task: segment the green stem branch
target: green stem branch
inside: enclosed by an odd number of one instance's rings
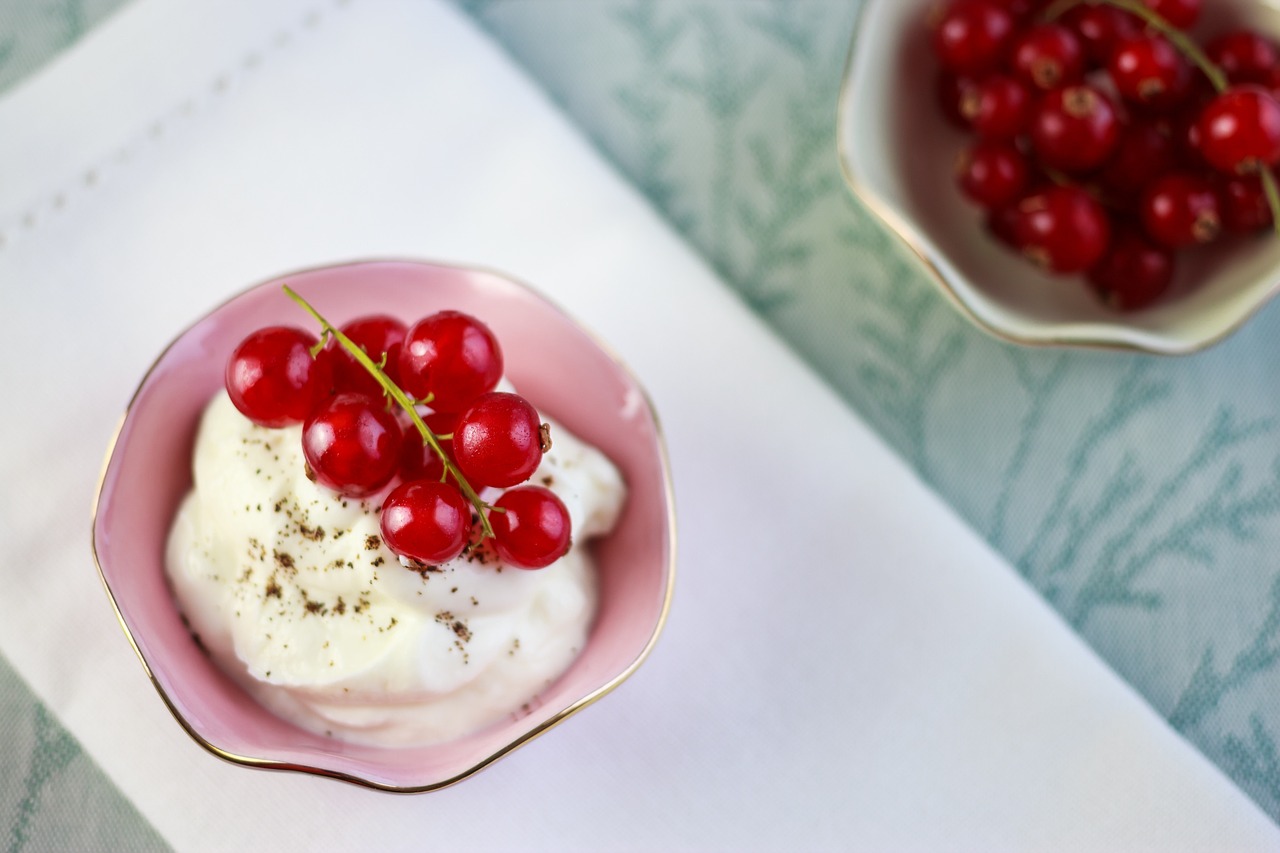
[[[1280,191],[1277,187],[1277,181],[1271,169],[1264,166],[1259,171],[1261,181],[1273,219],[1273,229],[1280,235]]]
[[[465,496],[475,509],[480,519],[485,537],[493,537],[493,531],[485,511],[488,507],[443,450],[439,437],[434,434],[416,410],[415,403],[369,356],[364,350],[334,326],[303,298],[286,284],[282,286],[286,295],[311,315],[321,326],[324,334],[332,336],[380,385],[389,396],[396,401],[409,416],[425,443],[429,445],[442,461],[445,471],[445,477],[452,476]]]
[[[1166,38],[1189,60],[1194,63],[1209,80],[1217,93],[1225,92],[1230,85],[1225,72],[1205,54],[1193,40],[1139,0],[1057,0],[1045,9],[1042,17],[1046,20],[1055,20],[1073,7],[1086,3],[1090,5],[1107,5],[1127,12],[1139,18]],[[1272,216],[1274,230],[1280,235],[1280,190],[1270,168],[1259,169],[1260,178]]]
[[[1226,90],[1228,83],[1226,76],[1222,69],[1210,60],[1194,41],[1185,33],[1173,26],[1161,16],[1138,0],[1058,0],[1046,9],[1043,16],[1047,20],[1054,20],[1073,7],[1086,3],[1090,5],[1109,5],[1127,12],[1139,18],[1166,38],[1204,73],[1218,93]]]

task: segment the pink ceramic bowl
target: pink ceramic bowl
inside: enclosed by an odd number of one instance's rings
[[[639,666],[654,645],[667,613],[674,577],[674,518],[667,460],[656,416],[630,371],[564,313],[527,287],[491,271],[409,261],[374,261],[307,270],[263,283],[230,300],[185,331],[164,351],[135,394],[111,448],[97,498],[93,527],[93,546],[101,577],[123,628],[162,699],[189,735],[215,755],[246,766],[307,772],[398,792],[428,791],[457,782],[553,726],[616,687]],[[211,663],[191,639],[172,600],[163,567],[166,536],[180,500],[191,487],[191,455],[198,416],[222,383],[225,362],[233,347],[250,331],[269,324],[311,325],[308,317],[280,289],[286,282],[337,325],[363,313],[386,312],[411,320],[447,307],[473,313],[491,326],[503,344],[509,377],[535,405],[602,450],[621,468],[630,490],[618,528],[594,548],[601,585],[599,611],[584,652],[530,711],[456,741],[428,747],[395,750],[344,744],[303,730],[267,712]]]

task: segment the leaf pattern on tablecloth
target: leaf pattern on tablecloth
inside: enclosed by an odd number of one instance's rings
[[[1106,354],[1027,351],[992,342],[960,320],[896,242],[849,199],[834,159],[834,101],[857,5],[838,0],[614,0],[551,6],[504,0],[453,0],[504,44],[666,217],[793,346],[1158,709],[1274,816],[1280,816],[1280,574],[1273,559],[1280,545],[1280,394],[1267,367],[1280,359],[1280,314],[1272,306],[1232,340],[1203,355],[1172,361]],[[10,848],[19,849],[51,829],[39,820],[51,797],[119,796],[0,660],[0,702],[28,727],[0,733],[21,792],[0,786],[0,816],[10,807]],[[59,52],[126,0],[0,0],[0,91],[9,88]],[[125,802],[111,803],[122,846],[158,848],[162,844]],[[586,26],[593,38],[577,42],[561,36]],[[610,60],[589,62],[592,49]]]
[[[67,48],[128,0],[0,0],[0,93],[35,71]]]
[[[17,853],[28,843],[32,822],[38,811],[42,793],[50,781],[64,770],[69,763],[80,754],[80,746],[52,718],[41,704],[35,704],[34,709],[35,743],[30,754],[23,783],[23,795],[18,805],[10,833],[9,853]]]
[[[1127,354],[1019,349],[990,339],[970,327],[940,296],[908,253],[849,198],[835,157],[835,102],[857,5],[835,0],[614,0],[561,7],[496,0],[460,4],[507,48],[717,271],[817,369],[1129,682],[1275,817],[1280,817],[1280,565],[1280,391],[1267,366],[1280,361],[1280,307],[1267,308],[1234,338],[1199,356],[1165,360]]]
[[[51,712],[33,696],[15,672],[0,658],[0,746],[4,751],[4,773],[0,773],[0,851],[11,853],[34,850],[167,850],[163,841],[82,750],[77,741],[62,727]]]

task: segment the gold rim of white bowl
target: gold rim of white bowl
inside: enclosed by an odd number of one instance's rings
[[[956,309],[975,326],[996,339],[1031,348],[1071,348],[1091,350],[1132,352],[1167,356],[1192,354],[1203,351],[1232,335],[1257,314],[1280,290],[1280,276],[1255,297],[1249,306],[1215,332],[1187,341],[1164,336],[1147,344],[1133,338],[1083,333],[1026,335],[994,323],[975,307],[939,265],[937,250],[933,249],[904,214],[883,198],[861,178],[864,169],[850,134],[854,121],[855,58],[860,43],[868,34],[867,22],[874,8],[887,2],[899,3],[903,0],[866,0],[858,10],[844,66],[837,106],[837,154],[843,178],[856,199],[920,260],[933,283]],[[969,289],[982,290],[970,282]]]

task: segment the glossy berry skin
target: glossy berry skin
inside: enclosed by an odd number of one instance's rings
[[[367,354],[377,365],[385,353],[386,359],[383,370],[394,383],[399,384],[399,357],[407,326],[399,320],[388,315],[371,315],[353,320],[339,328],[349,338]],[[333,351],[336,387],[340,391],[363,393],[377,397],[383,393],[381,385],[345,348],[338,346]]]
[[[1011,142],[981,141],[960,154],[957,160],[956,173],[957,182],[964,195],[981,207],[989,209],[1007,205],[1019,197],[1028,184],[1029,170],[1025,157]]]
[[[428,565],[438,565],[458,556],[467,543],[472,524],[471,505],[454,484],[423,480],[403,483],[391,492],[383,504],[380,521],[382,539],[397,554]]]
[[[1081,84],[1056,89],[1045,94],[1033,113],[1030,132],[1033,149],[1040,163],[1049,168],[1077,174],[1089,172],[1102,165],[1112,154],[1119,140],[1120,125],[1116,109],[1103,93],[1092,86]]]
[[[504,562],[519,568],[530,569],[544,568],[566,554],[571,544],[571,525],[568,511],[558,497],[549,490],[540,486],[524,486],[506,491],[493,505],[504,511],[491,513],[489,518],[494,534],[495,549]]]
[[[403,426],[403,438],[399,473],[404,482],[421,479],[443,480],[446,469],[440,457],[430,445],[426,443],[415,425],[410,422]],[[437,437],[452,434],[457,419],[455,415],[444,413],[429,413],[423,419],[427,426]],[[438,439],[443,451],[452,459],[452,439]]]
[[[1026,257],[1046,271],[1057,273],[1073,273],[1088,269],[1098,262],[1107,250],[1110,238],[1110,224],[1106,212],[1094,198],[1078,187],[1054,185],[1024,198],[1017,206],[1018,215],[1014,227],[1014,242]]]
[[[1143,0],[1144,4],[1163,18],[1172,26],[1181,30],[1186,30],[1192,27],[1198,19],[1201,9],[1201,0]]]
[[[239,411],[259,426],[277,428],[303,421],[317,406],[330,396],[333,384],[332,369],[329,357],[323,351],[313,360],[309,350],[319,342],[314,335],[294,327],[272,326],[260,329],[247,336],[236,348],[228,361],[224,379],[229,396]]]
[[[1174,169],[1178,161],[1177,145],[1168,126],[1157,121],[1137,119],[1125,127],[1115,152],[1099,175],[1099,183],[1116,202],[1123,205],[1136,197],[1151,180]]]
[[[1118,311],[1135,311],[1150,306],[1168,291],[1174,274],[1174,259],[1171,253],[1155,245],[1136,232],[1126,228],[1114,236],[1109,250],[1102,260],[1088,272],[1088,281],[1105,304]]]
[[[971,130],[983,139],[996,140],[1011,139],[1024,131],[1030,119],[1032,103],[1031,91],[1024,83],[1009,76],[996,74],[987,77],[979,83],[970,84],[959,100],[959,115]]]
[[[337,394],[310,416],[303,425],[302,445],[305,458],[316,482],[350,497],[362,497],[375,493],[388,484],[400,465],[401,427],[382,399],[360,394]]]
[[[1218,176],[1215,186],[1219,201],[1222,224],[1226,230],[1235,233],[1253,233],[1273,225],[1273,215],[1259,176],[1227,176]]]
[[[487,326],[472,316],[456,311],[441,311],[419,321],[408,331],[400,355],[401,388],[419,401],[433,394],[430,404],[436,411],[459,412],[481,395],[493,389],[502,376],[504,359],[497,339]]]
[[[1229,89],[1210,102],[1201,113],[1198,123],[1201,154],[1215,168],[1226,173],[1249,174],[1280,162],[1280,103],[1267,91],[1257,86],[1247,85]]]
[[[1187,89],[1191,74],[1189,66],[1175,47],[1166,39],[1157,35],[1143,34],[1123,39],[1115,45],[1107,67],[1112,80],[1122,98],[1133,104],[1155,109],[1168,108],[1177,104]]]
[[[506,487],[522,483],[532,475],[540,463],[543,451],[539,417],[534,407],[519,395],[505,392],[492,392],[483,395],[458,417],[453,434],[453,451],[458,467],[474,488],[485,486]]]
[[[1125,38],[1139,34],[1143,28],[1141,22],[1129,13],[1112,6],[1081,4],[1070,9],[1062,17],[1063,24],[1072,30],[1080,41],[1093,65],[1105,67],[1109,60],[1115,45]]]
[[[995,0],[955,0],[946,5],[935,23],[932,38],[933,50],[942,66],[953,73],[972,75],[994,70],[1003,59],[1015,29],[1015,16]]]
[[[1254,83],[1265,86],[1269,83],[1273,69],[1280,64],[1280,53],[1271,41],[1252,31],[1240,30],[1221,35],[1209,42],[1205,47],[1206,56],[1223,71],[1231,83]]]
[[[1012,45],[1009,63],[1015,76],[1025,84],[1039,91],[1045,91],[1079,80],[1083,75],[1085,60],[1085,52],[1078,39],[1070,29],[1056,24],[1041,24],[1029,28],[1015,37]]]
[[[1221,217],[1218,199],[1208,179],[1192,173],[1176,172],[1162,176],[1151,183],[1144,192],[1140,210],[1144,231],[1158,244],[1165,248],[1173,249],[1211,242],[1217,237],[1221,229]]]

